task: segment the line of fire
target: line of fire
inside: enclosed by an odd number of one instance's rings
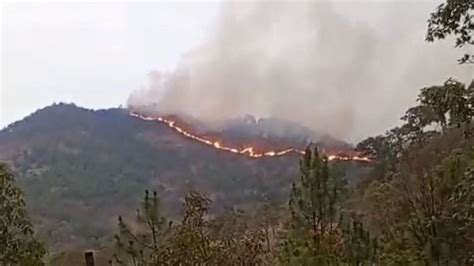
[[[255,158],[276,157],[294,154],[304,154],[304,150],[292,147],[281,150],[277,150],[257,151],[255,147],[244,147],[240,148],[227,146],[220,142],[220,141],[208,139],[200,136],[185,129],[174,120],[160,116],[156,117],[145,116],[137,113],[131,112],[130,115],[137,118],[148,121],[156,121],[163,124],[187,138],[225,152],[237,154],[251,158]],[[337,160],[342,161],[370,162],[371,160],[369,157],[363,156],[353,151],[348,151],[346,152],[339,152],[335,154],[329,153],[325,153],[329,161]]]

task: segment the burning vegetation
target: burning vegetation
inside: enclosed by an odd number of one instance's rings
[[[209,146],[215,149],[245,156],[252,158],[276,157],[293,154],[300,154],[302,155],[306,152],[302,149],[291,147],[281,150],[267,149],[269,150],[261,150],[251,146],[243,147],[234,147],[228,146],[217,140],[212,140],[196,134],[189,130],[185,129],[177,123],[177,121],[167,118],[159,116],[155,117],[145,116],[137,113],[131,112],[130,115],[143,120],[160,122],[177,132],[183,136],[192,140]],[[324,155],[326,155],[329,161],[336,160],[370,162],[370,158],[362,156],[354,151],[340,152],[328,152],[326,151]]]

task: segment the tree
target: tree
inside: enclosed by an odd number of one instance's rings
[[[337,187],[329,183],[328,161],[326,157],[321,158],[317,150],[312,151],[308,147],[304,156],[300,163],[300,169],[301,175],[299,184],[293,184],[289,202],[290,215],[282,245],[282,253],[280,259],[282,263],[291,265],[295,264],[308,265],[326,265],[334,263],[336,258],[338,243],[341,239],[340,233],[338,229],[338,221],[336,215],[336,207]]]
[[[426,38],[427,41],[432,42],[438,39],[444,39],[450,35],[454,35],[456,39],[455,43],[455,47],[459,48],[468,45],[474,45],[474,39],[473,35],[474,25],[473,13],[474,9],[474,2],[471,0],[447,0],[446,2],[439,5],[436,10],[432,13],[428,22],[428,28]],[[474,63],[474,55],[470,54],[466,54],[461,58],[459,59],[459,63]]]
[[[33,228],[28,218],[22,193],[15,183],[14,177],[8,169],[6,165],[0,163],[0,251],[0,265],[44,265],[42,260],[46,252],[44,246],[35,238]]]
[[[340,261],[348,265],[354,265],[356,266],[369,264],[374,262],[376,257],[377,247],[377,239],[372,236],[370,231],[367,228],[362,221],[361,217],[354,217],[351,222],[347,223],[342,227],[344,244],[342,249]]]
[[[402,226],[406,220],[402,210],[398,204],[397,198],[400,194],[392,183],[394,181],[381,181],[375,180],[363,191],[364,195],[359,207],[365,218],[367,224],[371,230],[377,237],[377,261],[382,265],[418,265],[414,263],[416,256],[414,249],[407,244],[407,236],[405,228]]]
[[[210,201],[207,197],[197,192],[190,192],[185,196],[184,209],[184,215],[181,224],[176,227],[172,236],[172,242],[168,244],[167,249],[168,253],[167,257],[171,265],[197,265],[210,264],[215,257],[216,247],[211,245],[211,237],[208,230],[209,222],[204,217],[208,212]]]
[[[161,260],[165,249],[166,238],[169,234],[171,229],[171,223],[167,223],[166,219],[161,216],[159,199],[155,191],[151,197],[146,189],[141,209],[137,209],[137,218],[136,223],[132,226],[126,224],[120,215],[118,219],[119,233],[115,236],[117,251],[113,256],[113,262],[122,265],[127,265],[142,266],[153,265]]]
[[[293,184],[289,202],[290,214],[289,220],[282,238],[280,260],[283,264],[294,265],[335,265],[342,263],[353,265],[362,265],[373,260],[375,253],[375,242],[359,220],[355,220],[351,225],[345,226],[343,222],[343,216],[340,210],[338,179],[330,174],[327,156],[321,158],[316,147],[313,152],[309,147],[300,163],[301,176],[299,185]]]
[[[444,132],[447,131],[449,127],[454,127],[461,128],[467,137],[471,134],[472,128],[471,126],[474,115],[474,88],[471,86],[467,87],[463,84],[451,78],[443,84],[444,85],[427,87],[421,89],[418,100],[421,104],[421,105],[431,109],[434,116],[433,122],[439,122]],[[449,118],[449,124],[447,122]]]
[[[454,188],[448,199],[449,205],[446,212],[443,215],[442,220],[449,225],[447,234],[455,252],[454,257],[459,261],[467,265],[471,265],[474,264],[474,195],[474,165],[470,165],[472,166],[466,170],[459,183]]]
[[[251,228],[241,220],[240,215],[234,215],[213,219],[207,218],[210,201],[205,195],[194,191],[187,194],[184,201],[184,214],[182,220],[174,226],[166,221],[159,213],[159,202],[156,192],[151,199],[146,191],[145,198],[141,211],[137,211],[139,219],[135,225],[126,225],[123,220],[119,218],[120,233],[116,237],[117,251],[112,260],[113,264],[138,266],[159,265],[262,265],[266,260],[268,252],[265,248],[265,233],[259,227]]]
[[[423,105],[419,105],[408,109],[405,114],[401,119],[406,122],[402,127],[406,133],[407,139],[406,141],[412,144],[422,145],[431,139],[436,132],[432,130],[426,130],[426,128],[436,121],[436,117],[433,109],[428,106]]]
[[[265,236],[266,247],[267,251],[271,254],[273,253],[273,248],[272,241],[276,236],[276,227],[279,222],[279,218],[276,207],[271,205],[267,197],[264,195],[262,206],[260,208],[260,218],[263,228]]]
[[[426,87],[421,89],[418,98],[419,105],[409,108],[401,119],[405,122],[402,126],[393,128],[389,130],[383,135],[368,138],[357,144],[356,150],[360,151],[374,159],[372,177],[377,180],[390,179],[399,169],[400,160],[408,151],[422,147],[438,135],[442,133],[448,134],[459,129],[463,132],[464,138],[468,139],[472,134],[473,129],[472,122],[474,115],[474,80],[468,88],[463,84],[455,80],[450,78],[443,85]]]
[[[358,148],[369,148],[369,153],[377,152],[378,158],[386,161],[387,155],[397,151],[395,167],[389,172],[385,172],[384,178],[379,178],[379,171],[372,172],[372,180],[365,189],[362,205],[371,227],[378,234],[379,244],[379,261],[384,264],[470,265],[474,259],[472,251],[474,223],[473,199],[469,192],[473,185],[472,170],[474,166],[474,149],[472,136],[473,102],[472,84],[466,88],[464,84],[450,79],[445,84],[421,89],[419,97],[420,105],[409,109],[403,119],[407,123],[385,135],[363,141]],[[441,125],[442,131],[430,129],[434,125]],[[373,167],[376,171],[379,162]]]

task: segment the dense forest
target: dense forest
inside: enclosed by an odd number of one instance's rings
[[[444,83],[420,89],[416,105],[407,110],[399,125],[378,136],[370,137],[360,142],[355,148],[373,159],[368,166],[356,167],[350,163],[330,162],[315,145],[309,145],[301,159],[265,161],[259,166],[235,158],[227,165],[226,170],[204,180],[190,165],[196,165],[191,156],[202,158],[201,167],[213,167],[203,162],[217,160],[218,156],[210,152],[203,154],[192,148],[185,153],[176,153],[166,149],[172,146],[156,143],[155,149],[141,139],[150,135],[145,129],[154,128],[148,123],[140,134],[118,136],[124,146],[115,146],[107,142],[122,126],[127,132],[136,130],[138,122],[132,118],[126,123],[105,119],[97,123],[108,127],[89,126],[89,111],[83,112],[85,126],[77,122],[63,127],[74,137],[63,142],[87,139],[92,147],[84,149],[93,159],[106,146],[109,153],[120,158],[112,161],[108,159],[84,163],[74,161],[77,151],[55,145],[52,153],[50,143],[35,146],[35,150],[26,149],[16,159],[0,165],[0,265],[83,265],[82,251],[58,253],[47,247],[47,235],[35,234],[20,187],[24,188],[26,201],[34,205],[34,201],[43,202],[44,210],[66,195],[70,201],[64,208],[72,208],[79,197],[84,211],[92,202],[112,205],[121,198],[127,198],[127,203],[117,209],[115,225],[103,224],[105,232],[113,231],[113,237],[102,239],[96,248],[97,262],[104,265],[474,265],[474,79],[468,85],[449,77]],[[473,1],[447,1],[433,12],[428,22],[427,42],[454,36],[456,47],[473,46]],[[146,177],[165,170],[170,172],[169,181],[177,180],[173,175],[179,170],[190,177],[173,186],[183,186],[169,194],[166,186],[156,186]],[[29,139],[36,138],[26,122],[4,136],[12,145],[3,147],[15,150],[24,135]],[[144,157],[153,158],[133,163],[136,168],[114,172],[118,164],[131,165],[130,161]],[[64,165],[75,165],[77,175],[91,177],[86,180],[79,180],[66,171]],[[465,54],[459,60],[460,65],[473,64],[473,55]],[[62,163],[51,168],[54,172],[41,168],[45,163],[37,160]],[[152,188],[145,191],[140,204],[134,206],[144,184]],[[255,181],[250,176],[256,168],[264,178]],[[111,130],[93,134],[83,128]],[[110,170],[104,173],[94,168],[105,164]],[[112,186],[114,179],[126,182],[124,186]],[[98,144],[93,137],[100,134],[106,136]],[[14,160],[31,161],[24,168]],[[60,155],[60,160],[37,154]],[[61,105],[63,116],[71,107]],[[73,224],[79,216],[66,218]],[[167,141],[179,146],[171,137]],[[350,181],[353,176],[357,176],[357,182]],[[34,190],[43,185],[45,190]],[[99,192],[91,187],[101,187]],[[221,191],[220,197],[213,191]],[[104,195],[116,195],[110,199]],[[45,196],[40,191],[49,191]]]
[[[57,104],[45,108],[0,132],[0,157],[13,168],[19,185],[25,193],[25,198],[32,221],[41,237],[47,240],[49,246],[59,250],[102,247],[112,240],[116,215],[133,216],[132,212],[146,188],[159,192],[164,215],[177,219],[180,215],[181,198],[191,189],[199,190],[215,200],[212,209],[213,213],[220,213],[232,205],[252,212],[252,206],[263,203],[263,197],[267,197],[275,205],[285,204],[291,182],[297,171],[298,155],[255,160],[236,155],[219,152],[181,137],[168,128],[153,121],[145,121],[132,117],[123,109],[111,109],[99,111],[86,110],[70,104]]]

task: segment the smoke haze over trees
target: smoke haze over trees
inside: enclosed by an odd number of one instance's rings
[[[239,3],[223,3],[216,25],[205,43],[184,55],[174,72],[168,73],[157,71],[150,73],[150,83],[148,87],[134,92],[129,98],[129,106],[135,106],[156,104],[158,111],[166,113],[184,113],[211,120],[249,114],[259,117],[276,117],[296,121],[317,130],[351,141],[359,140],[368,135],[381,132],[386,128],[395,125],[405,109],[412,105],[418,88],[434,83],[439,83],[451,76],[463,81],[469,79],[472,74],[473,66],[461,66],[451,59],[460,53],[448,42],[429,44],[424,41],[428,16],[436,2],[370,3],[305,2],[299,3],[262,1]]]

